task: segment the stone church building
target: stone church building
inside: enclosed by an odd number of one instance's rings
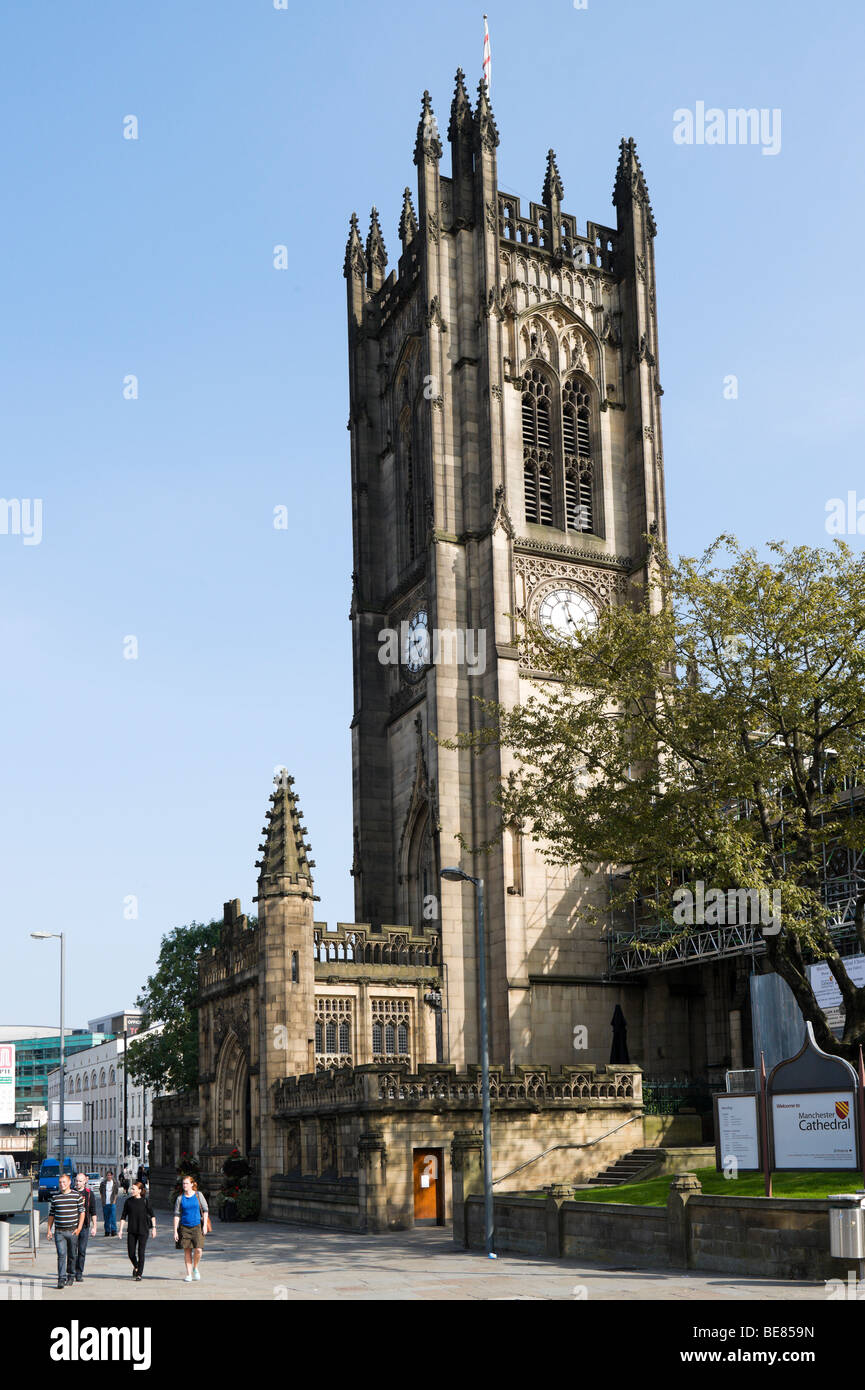
[[[564,190],[553,150],[547,156],[540,200],[527,205],[498,188],[498,131],[483,83],[473,106],[459,71],[447,129],[451,174],[442,173],[443,139],[426,92],[415,141],[416,199],[406,187],[392,271],[375,207],[365,242],[352,215],[346,254],[354,569],[351,608],[354,677],[353,764],[355,923],[330,931],[314,921],[313,865],[291,778],[281,778],[271,797],[261,850],[256,927],[227,903],[221,944],[201,964],[199,1096],[166,1098],[155,1117],[155,1170],[170,1173],[179,1148],[199,1149],[206,1183],[216,1186],[223,1157],[235,1146],[250,1156],[265,1215],[371,1229],[448,1218],[454,1191],[475,1160],[480,1112],[475,896],[471,884],[441,881],[440,869],[456,863],[486,883],[495,1181],[528,1188],[594,1172],[642,1142],[641,1071],[718,1076],[741,1059],[745,968],[726,952],[664,972],[619,952],[581,915],[585,905],[607,903],[608,879],[550,867],[516,827],[500,832],[490,790],[509,770],[508,756],[492,746],[480,757],[441,745],[485,720],[475,696],[514,706],[545,676],[521,653],[520,625],[531,619],[566,637],[595,624],[604,608],[646,593],[653,537],[666,541],[653,212],[633,140],[622,140],[613,186],[614,225],[578,219],[563,210]],[[611,1017],[617,1004],[627,1018],[631,1065],[610,1066]]]

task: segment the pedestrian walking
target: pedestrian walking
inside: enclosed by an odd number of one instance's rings
[[[118,1193],[118,1184],[113,1171],[109,1169],[106,1175],[99,1184],[99,1192],[103,1210],[104,1230],[104,1237],[117,1235],[116,1214],[116,1205]]]
[[[76,1175],[75,1182],[75,1190],[83,1197],[84,1205],[84,1219],[78,1238],[78,1243],[74,1271],[75,1282],[82,1282],[84,1277],[84,1269],[89,1238],[96,1235],[97,1226],[96,1203],[96,1197],[89,1184],[85,1173],[79,1171]]]
[[[187,1273],[183,1282],[197,1281],[201,1278],[198,1267],[204,1250],[205,1232],[211,1228],[207,1201],[198,1190],[195,1180],[187,1176],[182,1180],[182,1193],[177,1197],[174,1210],[174,1233],[176,1246],[183,1249]]]
[[[82,1228],[84,1219],[84,1202],[82,1194],[72,1188],[70,1175],[63,1171],[59,1177],[57,1190],[51,1196],[46,1230],[49,1239],[53,1236],[57,1253],[58,1271],[57,1289],[64,1288],[74,1282],[79,1232]]]
[[[145,1193],[143,1183],[136,1179],[132,1184],[120,1221],[118,1239],[122,1238],[124,1225],[128,1225],[127,1248],[130,1260],[133,1266],[132,1274],[133,1280],[140,1281],[143,1273],[147,1241],[150,1235],[156,1237],[156,1218],[148,1198]]]

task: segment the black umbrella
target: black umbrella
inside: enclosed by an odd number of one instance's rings
[[[611,1021],[613,1035],[610,1058],[610,1063],[625,1064],[630,1062],[627,1043],[627,1024],[621,1007],[617,1003]]]

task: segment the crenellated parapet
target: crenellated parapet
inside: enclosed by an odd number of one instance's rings
[[[443,1107],[457,1111],[478,1109],[481,1104],[481,1074],[479,1066],[460,1071],[453,1065],[427,1064],[412,1072],[407,1065],[365,1066],[284,1078],[273,1087],[273,1116],[283,1120],[302,1113],[345,1109],[354,1110],[425,1109],[440,1112]],[[493,1109],[541,1110],[575,1110],[642,1107],[642,1072],[638,1066],[600,1066],[564,1067],[559,1071],[544,1066],[516,1067],[512,1072],[490,1067],[490,1096]]]
[[[368,924],[355,924],[339,923],[334,931],[328,930],[326,924],[316,922],[313,932],[313,950],[316,963],[338,963],[404,966],[437,966],[439,962],[439,938],[435,935],[418,933],[410,926],[383,926],[374,933]]]

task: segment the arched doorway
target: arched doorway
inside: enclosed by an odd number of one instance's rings
[[[223,1044],[218,1058],[216,1085],[216,1144],[236,1147],[244,1155],[248,1154],[251,1140],[251,1090],[248,1061],[244,1050],[235,1034],[230,1031]]]

